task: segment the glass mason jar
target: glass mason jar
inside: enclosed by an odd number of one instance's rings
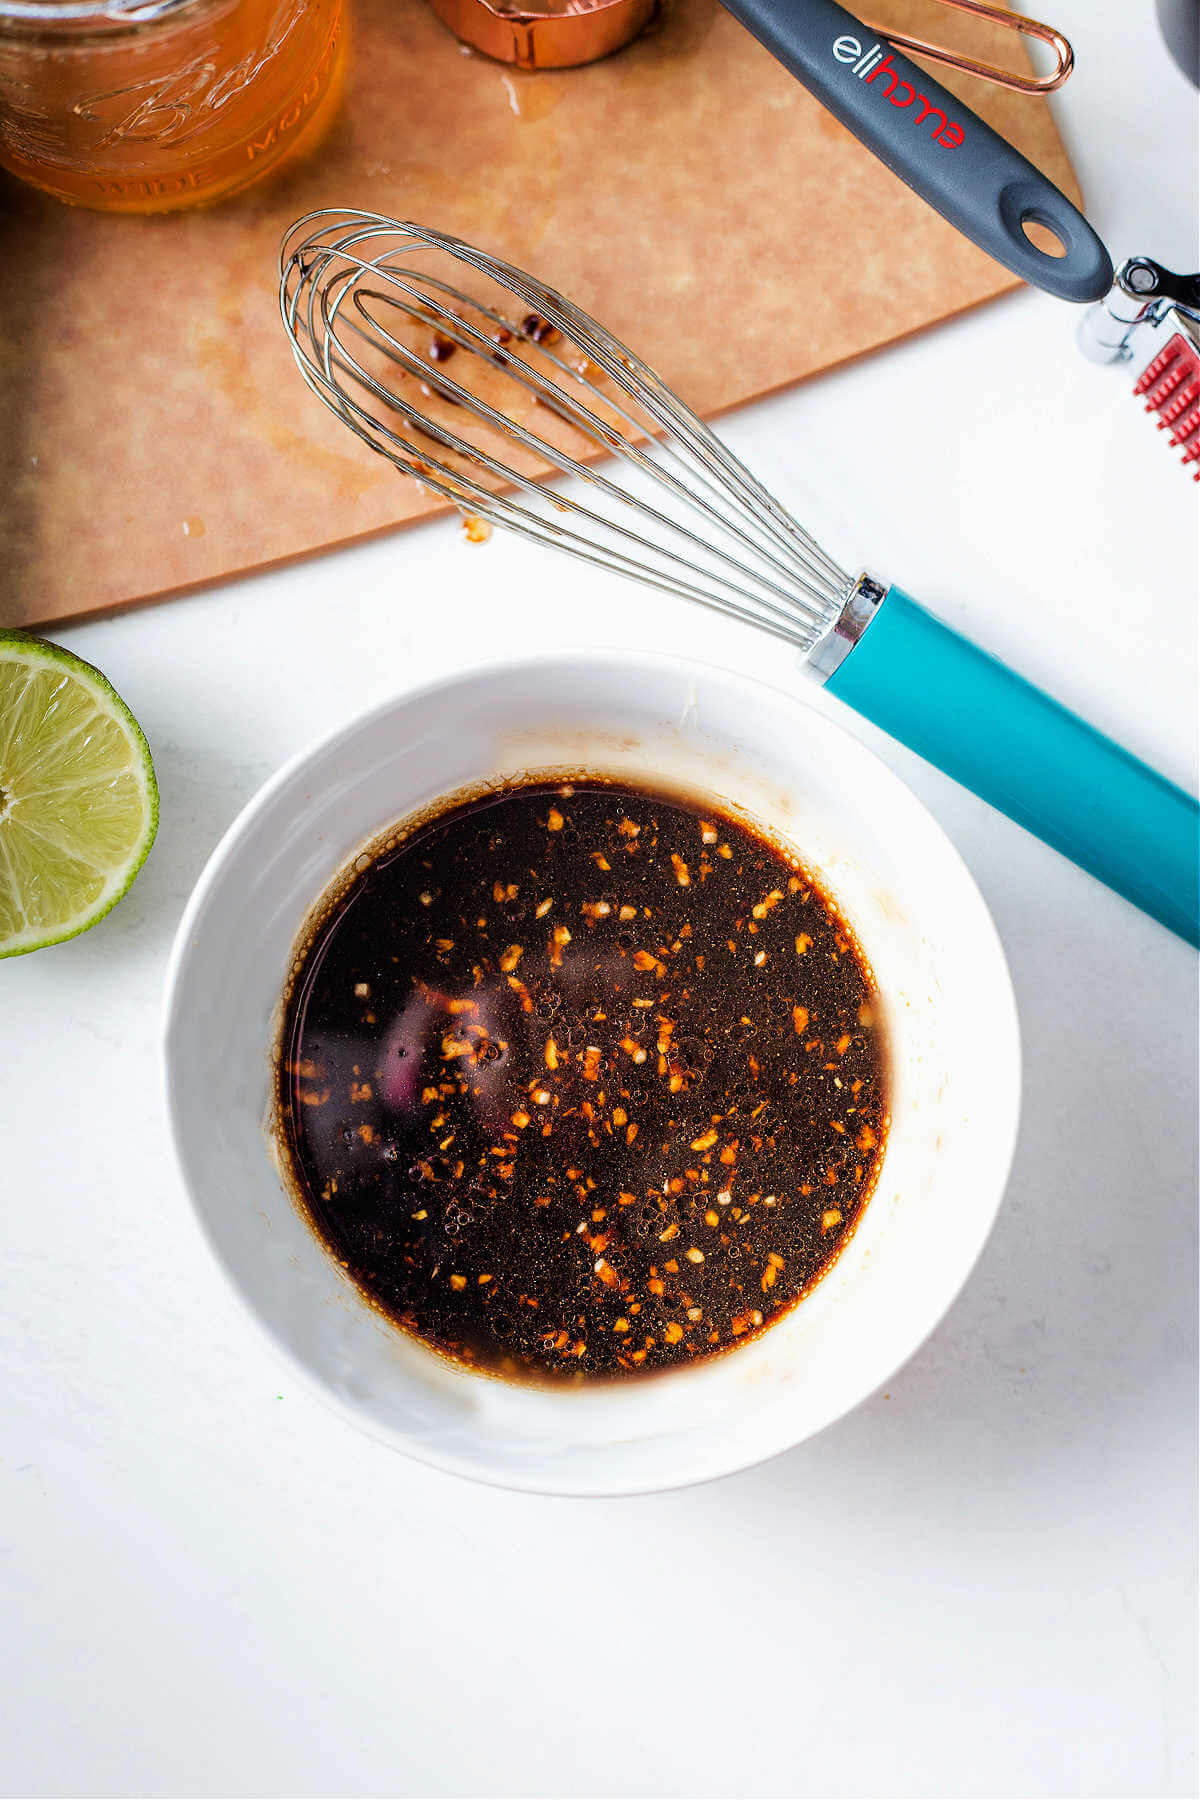
[[[75,204],[115,211],[151,212],[207,202],[253,183],[310,136],[334,105],[342,40],[343,0],[93,0],[86,4],[52,0],[0,0],[0,164],[23,180]]]

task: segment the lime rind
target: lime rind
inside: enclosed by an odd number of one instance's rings
[[[23,633],[0,631],[0,959],[73,938],[100,920],[128,891],[153,843],[158,821],[158,793],[149,747],[134,717],[101,672],[71,653]]]

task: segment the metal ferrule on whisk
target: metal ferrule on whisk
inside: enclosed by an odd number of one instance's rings
[[[886,584],[864,571],[857,576],[840,612],[828,631],[816,644],[806,659],[807,670],[823,683],[833,675],[850,652],[858,643],[874,618],[887,592]]]

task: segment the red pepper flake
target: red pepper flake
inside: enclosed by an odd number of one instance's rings
[[[521,322],[522,334],[537,344],[549,347],[560,341],[561,334],[558,329],[537,313],[531,312],[524,316]]]

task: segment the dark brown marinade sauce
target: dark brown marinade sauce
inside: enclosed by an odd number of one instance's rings
[[[623,1375],[683,1364],[746,1341],[794,1305],[831,1266],[872,1193],[888,1122],[886,1054],[872,979],[844,922],[809,874],[740,822],[652,792],[582,777],[572,785],[527,785],[488,795],[431,820],[356,871],[314,931],[287,1000],[278,1082],[284,1145],[306,1211],[333,1254],[380,1309],[426,1343],[464,1364],[521,1379]]]

